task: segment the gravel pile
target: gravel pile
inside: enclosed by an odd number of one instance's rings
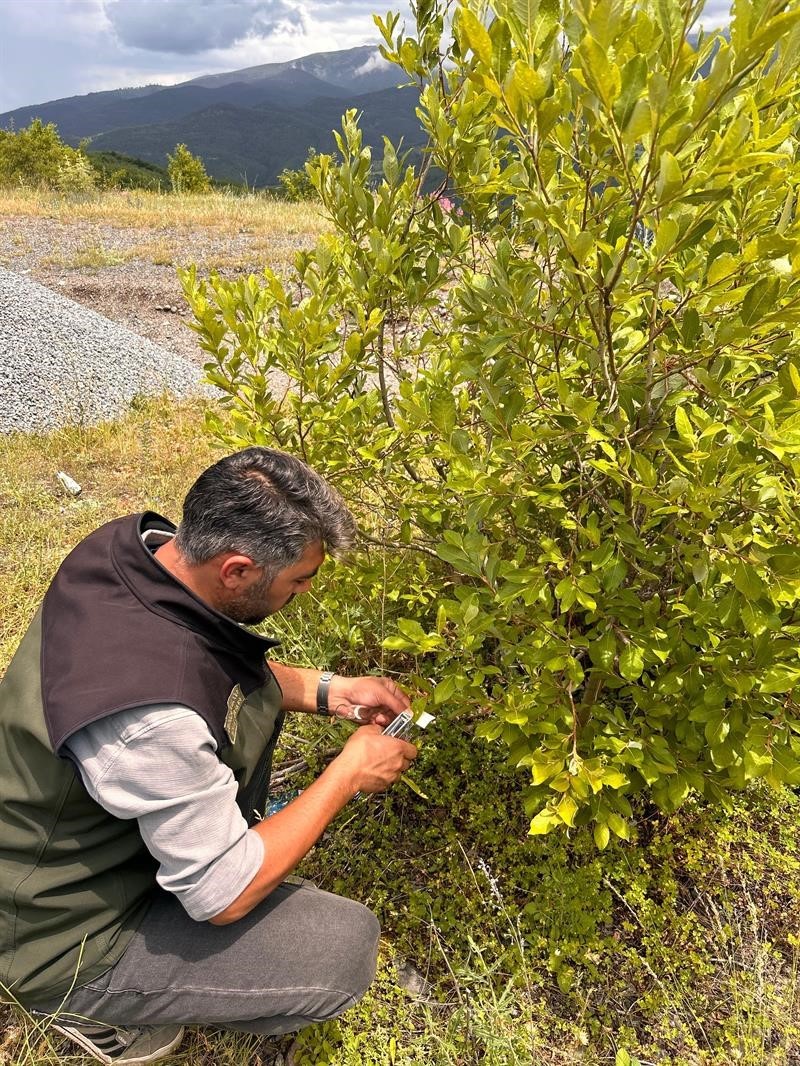
[[[23,276],[0,268],[0,432],[42,430],[69,423],[90,423],[121,415],[135,396],[169,391],[179,397],[206,391],[199,367],[83,306]]]

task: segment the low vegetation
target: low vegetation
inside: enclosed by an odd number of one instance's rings
[[[204,194],[211,191],[211,183],[202,160],[191,153],[185,144],[181,143],[176,146],[174,154],[168,154],[168,161],[167,170],[173,192],[192,195]]]
[[[88,150],[86,155],[97,176],[97,184],[104,189],[143,189],[157,192],[168,189],[170,185],[169,177],[166,169],[144,161],[113,152],[95,152]]]
[[[493,750],[472,740],[475,720],[455,695],[441,708],[410,780],[388,795],[346,809],[303,866],[303,874],[370,904],[382,918],[384,936],[378,980],[364,1002],[337,1022],[301,1033],[295,1050],[299,1066],[459,1066],[665,1064],[676,1066],[793,1066],[800,1043],[800,999],[796,973],[800,903],[800,803],[792,792],[774,793],[759,785],[735,799],[729,816],[693,801],[671,819],[645,805],[634,814],[635,845],[617,841],[599,854],[588,831],[532,839],[516,799],[518,774]],[[0,453],[0,534],[7,549],[0,560],[0,669],[4,668],[60,560],[81,537],[106,519],[148,507],[176,517],[185,486],[219,451],[202,431],[203,407],[142,400],[122,421],[95,427],[71,427],[45,435],[10,435]],[[396,553],[370,549],[357,568],[327,563],[314,593],[274,621],[287,660],[348,670],[385,668],[383,643],[410,592]],[[269,1066],[286,1043],[196,1029],[173,1061],[191,1066]],[[19,1014],[6,1013],[0,1061],[15,1066],[53,1066],[87,1061]],[[288,783],[301,788],[342,740],[342,728],[310,719],[291,720],[278,764],[307,763]],[[77,500],[65,494],[54,476],[65,469],[84,487]],[[383,582],[365,585],[359,576],[367,558]],[[407,684],[416,664],[409,659],[398,676]],[[346,622],[344,644],[330,624]],[[417,972],[412,993],[400,985]]]
[[[319,196],[311,177],[314,166],[319,157],[319,153],[312,147],[308,151],[305,165],[297,169],[285,168],[278,174],[278,182],[283,196],[287,201],[295,203],[319,200]]]
[[[309,202],[288,203],[262,193],[237,194],[218,190],[201,197],[146,190],[126,190],[96,191],[68,196],[45,189],[0,188],[0,217],[50,217],[65,223],[78,222],[107,222],[117,227],[186,229],[201,228],[212,233],[232,234],[256,232],[291,238],[300,235],[320,235],[330,230],[330,223],[321,215],[318,205]]]

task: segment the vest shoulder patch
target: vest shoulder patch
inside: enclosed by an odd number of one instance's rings
[[[232,690],[227,701],[227,711],[224,723],[224,729],[231,743],[235,744],[238,727],[238,717],[246,698],[238,682]]]

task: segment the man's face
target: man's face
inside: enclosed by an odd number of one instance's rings
[[[325,557],[322,545],[317,542],[307,545],[299,561],[278,572],[271,582],[263,571],[254,574],[252,582],[245,588],[230,596],[223,609],[230,618],[245,625],[256,625],[283,608],[299,593],[307,591]]]

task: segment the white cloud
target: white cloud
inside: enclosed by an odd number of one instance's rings
[[[391,65],[380,52],[376,50],[364,63],[353,71],[354,76],[360,76],[371,72],[375,70],[387,69]]]
[[[705,6],[699,21],[701,25],[708,29],[716,29],[726,26],[730,22],[731,16],[731,0],[708,0]]]

